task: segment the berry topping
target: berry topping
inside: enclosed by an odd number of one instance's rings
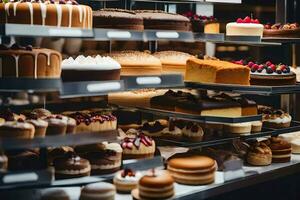
[[[274,72],[272,68],[270,67],[268,67],[266,72],[269,74],[272,74]]]
[[[277,69],[276,72],[278,74],[282,74],[282,71],[279,69]]]
[[[244,23],[244,20],[240,18],[238,18],[236,22],[239,23]]]
[[[244,19],[244,23],[251,23],[251,18],[248,16],[247,15]]]
[[[274,71],[272,72],[276,71],[276,66],[273,64],[272,64],[268,67],[270,68]]]
[[[133,177],[135,176],[135,172],[133,170],[129,169],[128,170],[127,168],[123,170],[121,174],[121,175],[124,179],[126,176]]]
[[[273,63],[271,61],[267,61],[266,64],[268,66],[269,66]]]
[[[250,61],[249,63],[248,61],[248,66],[251,67],[255,64],[254,62]]]

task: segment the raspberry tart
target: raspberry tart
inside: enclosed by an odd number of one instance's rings
[[[258,36],[262,37],[263,35],[264,26],[261,24],[260,23],[258,19],[253,19],[248,16],[243,19],[239,18],[235,21],[237,22],[231,22],[226,25],[226,35],[229,36]]]
[[[287,38],[296,37],[300,37],[300,27],[298,23],[291,23],[283,24],[279,23],[273,24],[274,25],[267,23],[269,24],[264,25],[264,29],[263,36],[266,37],[289,37]]]

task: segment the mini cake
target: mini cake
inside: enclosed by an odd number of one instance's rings
[[[31,46],[23,47],[15,44],[10,47],[4,45],[0,45],[0,66],[2,66],[2,70],[0,72],[0,77],[12,77],[33,78],[35,79],[40,78],[60,78],[61,72],[61,54],[58,52],[53,50],[47,49],[32,48]]]
[[[273,25],[272,24],[268,24],[264,25],[264,29],[263,34],[264,37],[282,37],[287,38],[292,37],[296,38],[300,37],[300,27],[298,23],[291,23],[283,24],[277,23]]]
[[[48,127],[46,133],[46,135],[62,135],[66,134],[68,122],[68,118],[66,116],[60,115],[51,115],[43,119],[47,122],[48,122]]]
[[[110,114],[103,114],[100,112],[93,112],[87,111],[89,112],[76,112],[68,114],[68,116],[76,120],[76,125],[77,123],[76,129],[76,133],[85,132],[97,132],[109,130],[115,130],[117,127],[117,121],[116,117]]]
[[[122,170],[117,173],[116,174],[113,180],[114,185],[115,185],[118,192],[123,193],[130,193],[133,189],[137,188],[139,179],[142,177],[142,173],[138,172],[134,172],[133,170],[129,169],[125,169],[123,170]]]
[[[137,16],[139,16],[143,18],[144,24],[144,29],[168,30],[185,31],[190,31],[190,20],[186,17],[178,14],[172,13],[168,13],[163,11],[157,10],[136,10]]]
[[[142,114],[139,110],[135,109],[127,108],[121,108],[114,111],[113,110],[113,115],[117,117],[118,121],[118,128],[120,128],[125,132],[130,129],[132,128],[137,129],[141,127],[142,121]]]
[[[155,150],[155,142],[149,137],[142,134],[140,134],[133,137],[126,137],[122,140],[121,145],[121,146],[123,149],[123,158],[124,160],[129,159],[140,159],[151,158],[154,156]]]
[[[161,170],[154,170],[154,169],[146,175],[141,178],[138,183],[138,189],[136,189],[132,191],[132,195],[134,200],[141,199],[158,199],[162,200],[167,199],[171,199],[174,195],[174,181],[173,179],[167,171]]]
[[[212,83],[229,84],[250,85],[250,69],[244,66],[224,61],[214,60],[189,59],[187,62],[187,66],[185,76],[185,80],[189,82]]]
[[[22,121],[8,121],[0,125],[0,138],[10,138],[27,139],[31,139],[34,137],[35,129],[33,125],[29,123]]]
[[[41,200],[71,200],[71,198],[65,190],[61,188],[54,188],[56,189],[50,188],[52,189],[47,189],[42,195]]]
[[[27,122],[31,124],[35,127],[35,132],[34,137],[44,137],[46,135],[46,131],[48,126],[48,122],[39,118],[38,117],[37,113],[33,112],[28,112],[30,113],[25,113],[23,114],[27,117],[26,118],[25,122]]]
[[[89,176],[90,175],[91,167],[89,161],[78,156],[73,152],[69,152],[64,155],[64,156],[55,158],[53,162],[53,163],[55,170],[55,179],[59,179],[76,178],[80,177]]]
[[[261,122],[263,121],[253,121],[255,122],[251,122],[251,132],[254,133],[261,132],[263,123]]]
[[[213,98],[207,97],[202,99],[198,99],[198,98],[193,97],[191,98],[183,99],[179,100],[175,108],[175,111],[178,112],[192,114],[204,116],[211,116],[232,117],[240,117],[241,115],[241,108],[240,104],[236,103],[236,102],[221,98]]]
[[[122,155],[122,149],[120,145],[116,143],[105,143],[101,144],[96,144],[80,146],[76,147],[75,150],[80,156],[90,161],[91,167],[91,174],[94,175],[107,174],[115,172],[119,170],[121,165]]]
[[[74,27],[85,28],[89,29],[92,28],[92,9],[88,6],[80,5],[74,0],[59,1],[55,0],[51,1],[52,0],[41,1],[34,0],[30,2],[23,1],[11,2],[3,3],[6,1],[1,1],[0,6],[0,24],[7,23],[23,24],[38,25],[46,26],[67,27]]]
[[[169,126],[162,131],[160,139],[161,138],[169,140],[181,141],[183,138],[183,129],[186,125],[186,122],[182,120],[178,120],[174,119],[170,118],[172,119],[169,119]]]
[[[156,57],[161,60],[162,66],[162,70],[164,74],[170,74],[179,73],[183,75],[184,76],[185,75],[186,67],[186,61],[190,58],[191,58],[195,57],[187,53],[176,51],[159,51],[161,52],[156,52],[152,55]]]
[[[246,122],[242,123],[236,123],[228,124],[224,124],[224,131],[227,133],[238,134],[242,134],[251,133],[252,127],[252,123],[250,122]]]
[[[67,82],[70,81],[97,81],[116,80],[120,80],[120,68],[121,68],[120,64],[113,59],[109,57],[102,57],[98,55],[94,57],[89,56],[87,57],[81,55],[74,59],[71,57],[62,61],[62,80]]]
[[[247,161],[250,165],[259,166],[263,166],[270,165],[272,161],[272,152],[270,148],[263,142],[257,142],[251,146],[247,155]]]
[[[166,120],[157,120],[153,122],[148,122],[144,123],[142,127],[141,128],[141,132],[145,135],[152,137],[159,137],[161,136],[164,129],[168,127],[168,121]]]
[[[226,35],[229,36],[258,36],[262,37],[263,35],[264,26],[261,24],[260,23],[258,19],[252,19],[248,16],[243,19],[240,18],[235,22],[228,23],[226,26]]]
[[[183,184],[192,185],[201,185],[210,184],[214,182],[215,178],[215,172],[217,167],[216,162],[216,161],[209,157],[196,155],[180,154],[175,154],[174,156],[169,159],[167,168],[173,178],[174,178],[175,182]]]
[[[290,127],[291,121],[292,119],[290,115],[282,110],[278,110],[267,107],[263,107],[259,108],[259,113],[263,115],[263,124],[265,127],[278,129],[281,128],[285,128]]]
[[[134,11],[119,9],[109,8],[105,8],[107,9],[103,9],[96,11],[93,12],[94,26],[94,28],[99,28],[118,29],[139,30],[139,31],[144,30],[143,19],[143,18],[137,15]]]
[[[190,11],[186,13],[183,15],[187,17],[190,19],[193,32],[197,32],[209,34],[215,34],[220,32],[220,25],[217,20],[214,16],[206,16],[198,15]]]
[[[199,142],[203,140],[204,133],[202,128],[198,123],[192,122],[187,122],[186,126],[182,129],[183,136],[185,140],[193,142]]]
[[[74,152],[74,149],[72,147],[66,146],[61,146],[63,147],[53,148],[48,148],[47,154],[47,158],[48,166],[53,166],[53,162],[56,158],[60,157],[64,157],[66,154],[70,152]]]
[[[273,138],[269,139],[269,143],[268,145],[270,148],[272,152],[272,162],[275,163],[280,163],[289,162],[291,159],[291,151],[292,153],[291,143],[288,142],[282,139],[275,137],[271,137]]]
[[[95,183],[89,184],[87,185],[82,188],[79,200],[113,200],[115,199],[116,189],[114,185],[106,182],[97,182],[99,183]]]
[[[8,169],[9,171],[13,171],[40,170],[43,168],[43,163],[41,162],[39,153],[37,151],[33,151],[30,150],[26,151],[6,152],[8,159]]]
[[[161,75],[162,71],[162,65],[159,59],[155,57],[148,53],[136,51],[122,51],[118,52],[113,52],[109,54],[104,55],[109,56],[118,62],[121,66],[121,75],[124,76],[134,76],[143,75],[141,76],[150,75]]]
[[[0,172],[5,172],[7,170],[8,166],[8,159],[6,155],[2,152],[0,150]]]

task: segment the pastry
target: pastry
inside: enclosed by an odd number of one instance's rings
[[[168,121],[166,120],[157,120],[153,122],[145,122],[141,128],[141,131],[144,135],[152,137],[159,137],[161,136],[164,129],[168,127]]]
[[[109,130],[115,130],[117,127],[117,118],[111,114],[104,114],[100,111],[101,112],[86,111],[88,112],[81,111],[83,112],[72,112],[68,114],[68,116],[76,120],[76,133],[87,132],[97,132]]]
[[[192,114],[204,116],[212,116],[231,117],[240,117],[242,112],[240,104],[236,102],[221,98],[205,97],[201,99],[194,97],[190,97],[185,99],[180,99],[176,105],[175,110],[177,112]]]
[[[212,83],[229,84],[250,85],[250,69],[242,65],[235,64],[230,62],[217,60],[210,60],[192,59],[187,60],[187,66],[185,76],[185,80],[189,82]]]
[[[242,123],[238,123],[224,124],[224,132],[228,133],[237,134],[242,134],[251,133],[252,127],[252,123],[250,122],[244,122]]]
[[[49,116],[53,114],[48,110],[43,108],[35,108],[37,109],[33,109],[32,112],[36,114],[38,118],[44,118]]]
[[[210,16],[198,15],[190,11],[188,12],[184,14],[182,14],[190,19],[193,32],[197,32],[209,34],[216,34],[220,32],[220,24],[217,19],[213,16]]]
[[[155,142],[149,137],[142,134],[139,134],[133,137],[126,137],[122,140],[121,145],[121,146],[123,149],[123,156],[122,154],[123,160],[130,159],[140,159],[151,158],[154,156],[155,150]]]
[[[89,176],[90,175],[91,167],[89,161],[80,157],[73,152],[69,152],[64,155],[64,156],[55,158],[53,162],[53,163],[55,170],[55,179],[59,179],[76,178],[80,177]]]
[[[251,122],[251,132],[254,133],[261,132],[263,123],[261,122],[263,121],[255,121]]]
[[[61,115],[51,115],[49,116],[44,118],[45,121],[48,122],[48,127],[46,133],[46,135],[62,135],[66,134],[68,122],[68,117]]]
[[[33,112],[24,113],[24,114],[26,117],[25,123],[26,122],[27,122],[31,124],[35,127],[35,132],[34,137],[44,137],[46,135],[46,131],[48,126],[48,122],[39,118],[38,117],[37,113]]]
[[[2,124],[6,121],[12,121],[25,120],[26,117],[23,115],[19,115],[15,113],[14,113],[9,109],[3,109],[5,110],[1,110],[0,113],[0,118],[2,119],[1,122],[2,120],[1,124]]]
[[[294,154],[300,154],[300,138],[295,139],[291,140],[291,145],[293,155]]]
[[[253,61],[239,60],[240,61],[235,61],[236,64],[241,64],[245,65],[250,68],[251,72],[250,73],[250,81],[251,85],[261,85],[272,86],[291,85],[295,85],[296,83],[296,74],[292,71],[290,66],[283,64],[274,64],[270,61],[264,62],[266,63],[254,63]]]
[[[97,182],[99,183],[95,183],[89,184],[87,185],[82,188],[79,200],[114,200],[115,198],[116,189],[114,185],[106,182]]]
[[[0,172],[5,172],[7,170],[8,166],[8,158],[4,153],[0,151]]]
[[[27,139],[31,139],[34,137],[35,129],[33,125],[29,123],[22,121],[8,121],[0,125],[0,138],[10,138]]]
[[[300,37],[300,27],[298,23],[291,23],[283,24],[279,23],[273,24],[274,25],[267,23],[269,24],[264,25],[264,29],[263,34],[264,37],[282,37],[287,38],[291,37],[292,38],[296,38]]]
[[[195,57],[187,53],[176,51],[159,51],[161,52],[156,52],[152,55],[156,57],[161,60],[162,66],[162,72],[165,74],[170,74],[179,73],[183,75],[184,77],[186,68],[186,61],[190,58],[191,58]]]
[[[37,151],[33,151],[29,150],[27,151],[22,151],[10,152],[6,152],[8,159],[8,170],[13,171],[24,171],[39,170],[43,168],[43,164],[40,159],[39,153]]]
[[[182,130],[183,136],[185,140],[193,142],[199,142],[203,140],[204,133],[202,128],[198,123],[192,122],[187,122],[185,127]]]
[[[56,158],[60,157],[64,157],[67,153],[72,152],[74,152],[74,149],[72,147],[66,146],[61,146],[63,147],[52,148],[48,148],[47,154],[47,158],[48,166],[53,166],[53,162]]]
[[[144,29],[166,30],[186,31],[190,31],[191,27],[190,26],[190,21],[187,17],[177,14],[173,13],[169,13],[159,10],[136,10],[137,16],[139,16],[143,18],[144,25]]]
[[[269,142],[268,145],[270,148],[272,152],[272,163],[280,163],[289,162],[291,159],[291,151],[292,153],[291,143],[288,142],[280,138],[276,137],[271,137],[273,138],[270,138],[268,142]]]
[[[134,129],[138,129],[141,127],[142,121],[142,114],[139,110],[135,109],[127,108],[120,108],[114,111],[113,110],[113,115],[117,117],[118,121],[118,128],[120,128],[125,132],[130,129],[132,128]]]
[[[81,157],[86,159],[90,161],[91,167],[91,174],[94,175],[107,174],[115,172],[119,170],[121,165],[122,155],[122,149],[120,145],[116,143],[103,143],[101,144],[94,144],[90,145],[78,146],[75,149],[76,153],[78,153]]]
[[[107,8],[96,11],[94,11],[93,14],[94,28],[100,28],[117,29],[121,29],[136,30],[140,31],[144,30],[143,19],[143,18],[137,15],[134,11],[119,9],[110,8]]]
[[[155,57],[148,53],[136,51],[122,51],[118,52],[113,52],[109,54],[104,54],[105,56],[109,56],[118,62],[121,66],[121,76],[136,76],[157,75],[161,75],[162,71],[162,65],[159,59]]]
[[[263,115],[263,126],[270,128],[276,128],[274,129],[285,128],[290,127],[291,121],[292,119],[290,115],[282,110],[278,110],[267,107],[263,107],[259,108],[259,113]]]
[[[38,78],[60,78],[61,72],[61,54],[58,52],[53,50],[40,48],[32,48],[31,46],[23,47],[15,44],[10,47],[4,45],[0,45],[0,66],[2,66],[2,70],[0,72],[0,77],[31,78],[37,79]]]
[[[133,189],[137,188],[139,179],[142,177],[142,173],[140,172],[136,172],[130,169],[125,169],[116,173],[115,178],[114,176],[113,182],[116,187],[116,188],[119,193],[130,193]]]
[[[87,57],[80,55],[74,59],[71,57],[62,61],[62,80],[67,82],[78,81],[97,81],[116,80],[120,80],[120,71],[121,67],[120,64],[113,59],[109,57],[102,57],[98,55],[94,57],[89,56]]]
[[[52,189],[47,189],[42,195],[41,200],[71,200],[71,198],[65,190],[61,188],[54,188],[56,189],[50,188]]]
[[[186,123],[186,122],[182,120],[170,119],[169,122],[169,126],[164,129],[161,134],[161,138],[169,140],[181,141],[183,138],[183,128],[185,127]]]
[[[243,19],[239,18],[235,21],[237,22],[231,22],[226,25],[226,35],[229,36],[257,36],[262,37],[263,35],[264,26],[261,24],[260,23],[258,19],[252,19],[248,16]]]
[[[210,184],[214,182],[215,178],[215,172],[217,168],[216,161],[209,157],[205,156],[194,155],[182,154],[176,154],[168,160],[168,164],[167,168],[173,178],[174,178],[175,182],[183,184],[192,185],[201,185]]]
[[[247,161],[250,165],[259,166],[263,166],[270,165],[272,161],[272,152],[270,148],[263,142],[257,142],[251,146],[247,155]]]
[[[92,28],[92,9],[88,6],[83,5],[79,5],[75,0],[59,1],[53,1],[47,0],[42,2],[35,0],[29,2],[23,1],[11,2],[1,1],[0,6],[0,24],[9,23],[21,24],[40,25],[45,26],[68,27],[76,27],[90,29]]]
[[[138,189],[133,190],[132,193],[133,199],[161,199],[159,200],[169,199],[173,197],[175,192],[174,191],[174,181],[173,179],[167,171],[161,170],[154,170],[154,169],[146,175],[141,178],[138,183]]]

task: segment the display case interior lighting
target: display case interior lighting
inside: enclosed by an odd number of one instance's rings
[[[88,84],[87,87],[87,91],[92,92],[98,92],[113,91],[120,90],[121,88],[121,84],[118,82],[111,82],[107,83],[98,83]]]

